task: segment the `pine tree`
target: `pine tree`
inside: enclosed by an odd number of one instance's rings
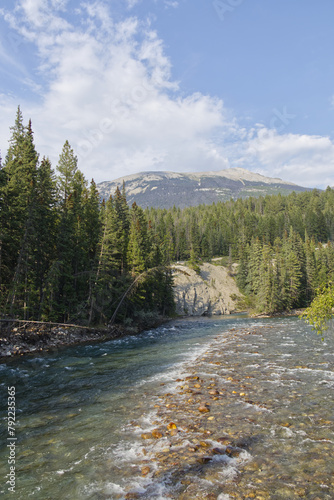
[[[113,204],[114,208],[110,222],[110,229],[114,251],[114,255],[117,262],[120,273],[126,272],[127,268],[128,243],[130,223],[129,210],[124,191],[122,194],[118,187],[114,195]]]
[[[239,256],[237,272],[236,282],[240,290],[243,291],[245,290],[247,282],[248,266],[248,261],[249,245],[245,248],[244,246],[240,246],[239,251]]]
[[[147,229],[147,222],[143,211],[134,201],[130,214],[130,221],[131,219],[128,246],[128,255],[127,259],[129,267],[133,274],[140,274],[147,268],[149,253],[149,247]]]
[[[82,173],[78,170],[77,159],[70,144],[66,141],[61,152],[57,169],[59,173],[57,181],[60,200],[59,207],[59,218],[57,240],[57,273],[53,276],[57,276],[58,282],[56,290],[54,314],[58,314],[58,319],[65,321],[75,317],[78,319],[82,316],[81,311],[88,297],[89,275],[86,268],[87,258],[84,240],[85,236],[84,203],[87,183]]]
[[[316,287],[316,269],[315,248],[314,241],[309,240],[307,233],[305,235],[305,257],[306,263],[305,267],[306,277],[306,288],[305,292],[307,303],[309,303],[314,298]]]
[[[248,270],[245,290],[247,294],[253,295],[251,294],[257,295],[260,287],[260,269],[262,258],[262,247],[259,240],[255,238],[251,243],[249,250],[248,266]]]
[[[262,256],[260,268],[260,281],[256,299],[257,309],[262,312],[273,313],[279,309],[279,292],[278,287],[277,264],[276,260],[274,258],[273,251],[271,245],[265,244],[262,249]]]
[[[282,291],[282,299],[285,309],[290,310],[294,307],[298,307],[300,304],[299,302],[302,290],[301,284],[303,275],[302,270],[302,264],[303,258],[300,252],[302,244],[292,229],[291,228],[289,236],[283,240],[282,249],[281,274],[280,286]]]
[[[35,273],[35,281],[34,285],[36,293],[36,304],[34,317],[39,319],[43,318],[49,307],[45,293],[48,285],[47,277],[49,272],[50,267],[56,258],[56,246],[57,214],[56,209],[57,201],[56,178],[49,159],[44,157],[37,172],[36,187],[36,211],[35,215],[36,227],[36,235],[34,253]]]
[[[15,125],[12,129],[11,145],[7,154],[5,168],[8,180],[5,191],[5,196],[10,207],[9,219],[7,223],[7,230],[8,244],[7,253],[11,252],[12,256],[9,260],[9,266],[13,271],[11,281],[8,285],[7,305],[10,313],[22,315],[25,319],[29,318],[32,300],[33,265],[33,258],[34,242],[36,238],[36,184],[38,161],[38,155],[34,145],[32,128],[30,120],[27,129],[22,126],[22,115],[19,107],[18,110]]]
[[[75,182],[76,178],[75,176],[78,170],[77,164],[78,162],[77,158],[74,154],[74,152],[70,145],[68,141],[66,140],[59,158],[59,161],[57,166],[57,170],[59,174],[58,181],[58,188],[61,200],[66,203],[69,197],[73,192],[75,188]]]
[[[96,255],[97,247],[100,237],[101,229],[100,208],[101,210],[100,197],[96,185],[93,179],[92,179],[89,190],[84,201],[84,210],[85,232],[85,238],[89,260],[91,264],[94,260]]]
[[[117,273],[117,267],[114,256],[112,227],[112,223],[114,216],[114,209],[112,196],[110,197],[106,204],[102,204],[100,216],[101,231],[99,241],[97,247],[96,257],[97,261],[96,268],[91,284],[88,302],[89,306],[89,324],[93,322],[105,323],[112,314],[111,305],[114,299],[113,295],[114,291],[113,288],[115,277]]]

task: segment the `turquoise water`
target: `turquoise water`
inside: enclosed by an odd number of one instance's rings
[[[175,321],[137,336],[98,344],[63,349],[57,352],[7,361],[0,366],[1,386],[1,409],[7,405],[7,387],[15,386],[17,415],[16,436],[16,493],[9,493],[3,480],[0,491],[8,498],[67,499],[108,499],[125,498],[127,492],[137,491],[141,498],[179,498],[173,485],[153,478],[140,478],[135,464],[142,459],[140,433],[151,427],[157,418],[155,412],[156,396],[161,390],[161,384],[175,392],[175,380],[196,363],[208,349],[219,349],[227,371],[231,369],[236,377],[253,377],[251,391],[263,402],[267,401],[269,418],[261,411],[254,417],[259,419],[255,425],[266,431],[266,438],[249,450],[247,464],[258,463],[257,453],[275,462],[274,455],[281,446],[286,446],[287,470],[293,471],[312,484],[312,459],[317,460],[324,479],[311,490],[301,486],[305,498],[333,498],[333,428],[334,344],[332,336],[323,342],[298,319],[255,320],[236,317],[224,317]],[[228,333],[232,328],[255,327],[272,327],[264,334],[239,338]],[[229,409],[235,425],[243,429],[243,410],[234,402]],[[3,445],[0,456],[0,469],[2,479],[8,474],[8,448]],[[2,413],[1,445],[7,442],[6,413]],[[300,425],[297,432],[283,423],[300,417]],[[232,480],[225,470],[225,474],[212,479],[213,485],[220,479],[223,492],[224,482]],[[269,476],[262,474],[262,481],[276,487]],[[252,465],[244,473],[251,482]],[[303,449],[305,443],[319,443],[315,450],[313,445]],[[229,493],[221,493],[220,499],[232,498]],[[211,488],[207,480],[207,492]],[[308,467],[310,478],[306,478]]]

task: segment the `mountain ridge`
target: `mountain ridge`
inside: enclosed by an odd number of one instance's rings
[[[101,182],[97,185],[101,198],[106,199],[113,195],[117,187],[122,187],[124,181],[128,203],[135,202],[142,207],[169,208],[174,206],[182,208],[206,204],[233,199],[279,193],[288,194],[294,191],[306,191],[310,189],[283,180],[279,178],[273,178],[238,167],[216,171],[182,173],[169,171],[148,171],[121,177],[112,181]]]

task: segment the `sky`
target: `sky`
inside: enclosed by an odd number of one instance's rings
[[[76,0],[2,0],[0,11],[0,152],[5,157],[18,104],[21,108],[25,124],[31,118],[36,147],[41,157],[48,155],[55,169],[64,143],[68,140],[78,158],[78,165],[88,180],[105,181],[144,171],[204,172],[239,167],[307,187],[323,188],[334,185],[334,59],[333,0],[150,0],[80,1]]]

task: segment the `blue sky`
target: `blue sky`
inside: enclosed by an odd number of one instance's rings
[[[334,4],[332,0],[323,0],[319,3],[308,0],[124,0],[85,2],[74,0],[4,0],[0,9],[0,147],[4,158],[17,107],[21,106],[25,122],[31,117],[39,154],[49,156],[55,168],[63,143],[68,139],[78,156],[79,166],[86,176],[99,182],[146,170],[199,171],[217,171],[231,167],[239,167],[311,187],[334,186],[334,61],[332,53],[334,45]]]

